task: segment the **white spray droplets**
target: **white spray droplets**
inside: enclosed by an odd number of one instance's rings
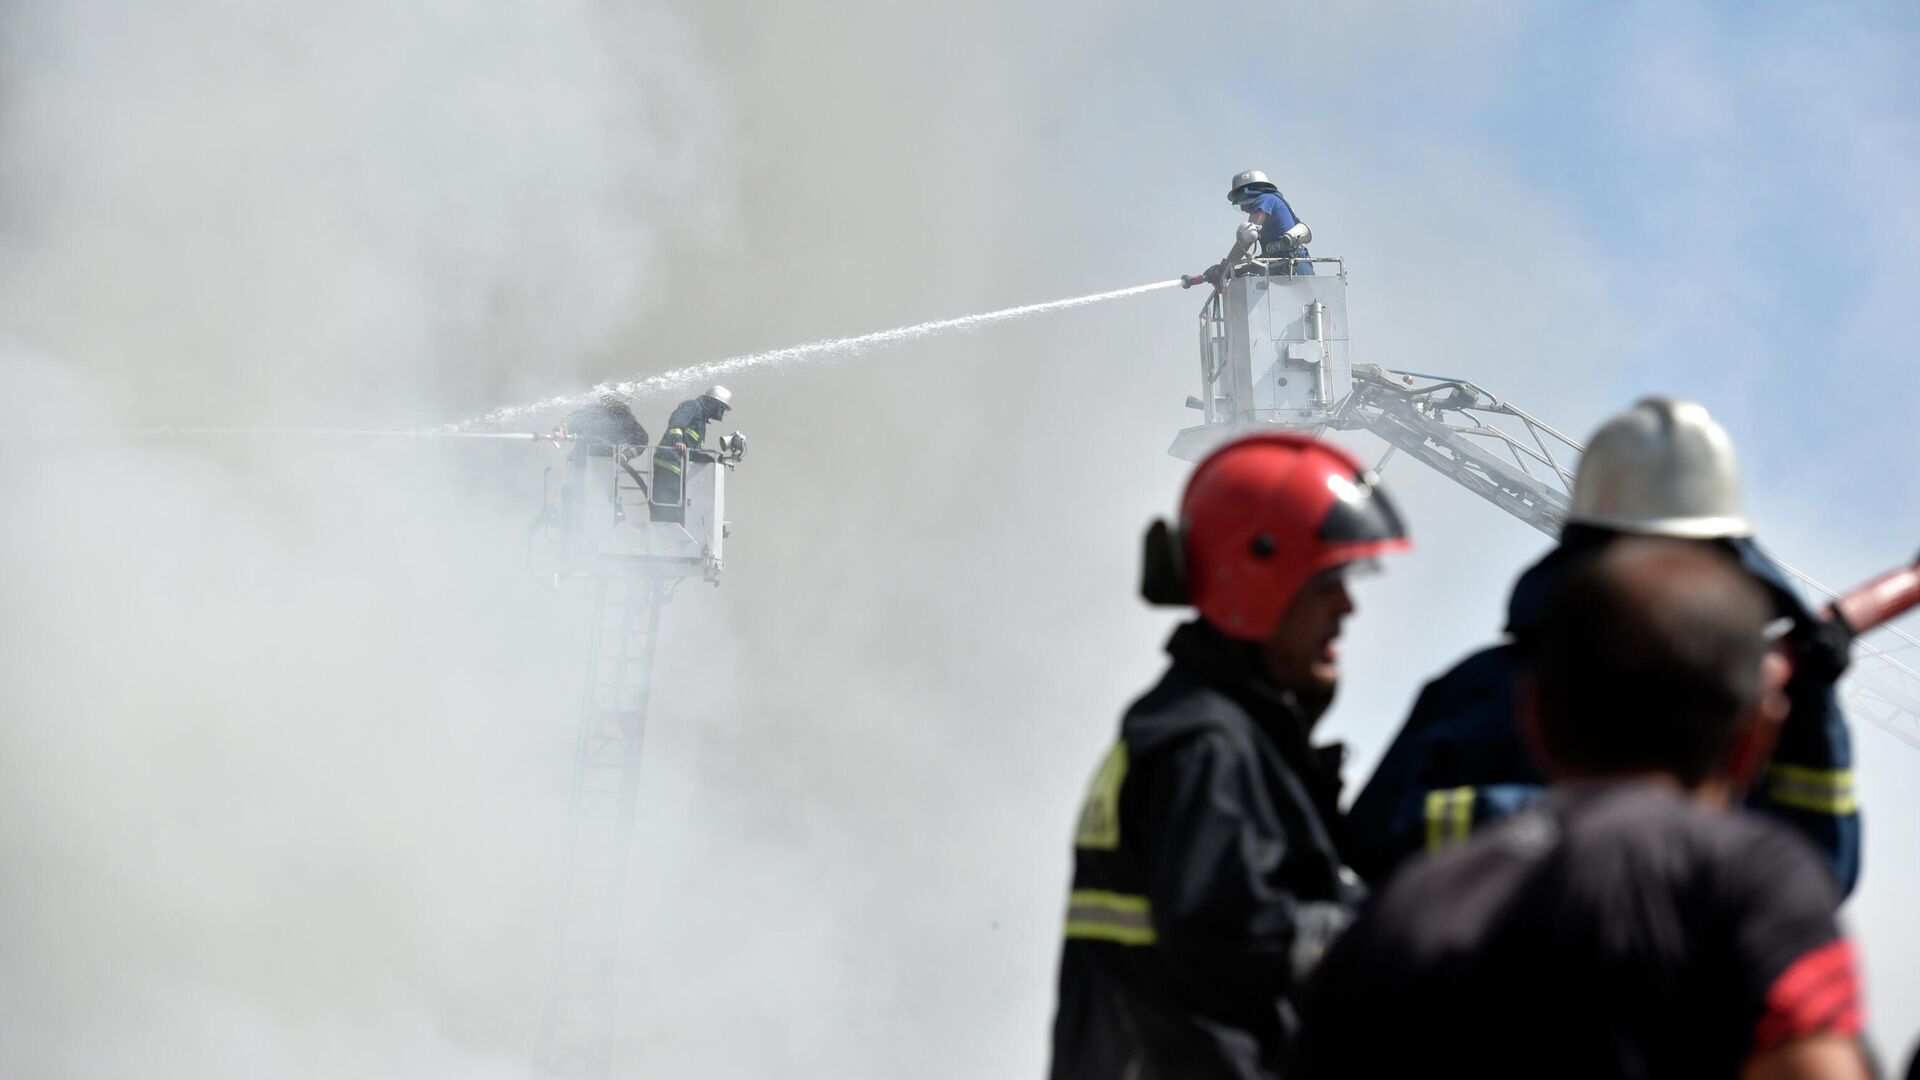
[[[856,354],[874,346],[921,339],[945,332],[969,330],[996,323],[1049,312],[1110,301],[1180,285],[1180,278],[1117,290],[933,321],[856,336],[824,340],[697,364],[654,375],[598,384],[582,394],[553,397],[501,409],[435,430],[447,433],[500,425],[560,409],[584,405],[604,393],[613,392],[642,398],[671,391],[752,368],[784,366],[795,362],[845,354]]]

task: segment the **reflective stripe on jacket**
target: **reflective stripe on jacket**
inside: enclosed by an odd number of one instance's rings
[[[1325,822],[1338,803],[1337,763],[1308,744],[1309,713],[1295,700],[1253,676],[1245,650],[1198,622],[1177,630],[1168,648],[1175,661],[1158,685],[1131,707],[1091,783],[1075,829],[1074,879],[1067,901],[1051,1074],[1056,1080],[1203,1078],[1253,1079],[1277,1077],[1294,1027],[1291,999],[1303,971],[1344,924],[1359,893],[1343,870]]]
[[[668,428],[655,452],[654,463],[656,469],[663,469],[677,475],[682,473],[681,456],[674,448],[678,444],[684,444],[690,451],[702,448],[708,422],[707,409],[703,399],[696,398],[682,403],[673,410],[668,419]]]

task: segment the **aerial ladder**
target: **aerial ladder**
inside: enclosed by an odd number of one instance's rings
[[[549,496],[529,529],[529,558],[539,533],[558,545],[557,567],[544,576],[555,588],[568,581],[583,583],[590,601],[589,641],[581,712],[575,747],[569,828],[547,1002],[541,1019],[532,1072],[537,1079],[609,1077],[616,1014],[619,945],[639,788],[641,747],[648,716],[652,673],[663,611],[679,585],[693,579],[717,584],[724,567],[726,474],[744,455],[745,439],[736,433],[722,438],[715,452],[662,447],[661,452],[676,456],[685,479],[675,500],[656,500],[620,449],[588,438],[555,438],[573,444],[557,501]]]
[[[1346,301],[1347,273],[1342,258],[1282,259],[1249,261],[1211,295],[1199,314],[1201,394],[1186,403],[1202,413],[1202,423],[1180,431],[1169,450],[1173,456],[1194,462],[1219,443],[1246,433],[1276,427],[1316,434],[1331,430],[1367,430],[1388,444],[1376,472],[1401,453],[1411,457],[1542,533],[1556,538],[1570,506],[1574,473],[1584,447],[1545,422],[1465,378],[1400,370],[1350,362]],[[1920,741],[1920,639],[1884,624],[1856,641],[1843,688],[1851,711],[1918,749]],[[1838,599],[1836,591],[1776,558],[1775,562],[1813,594]]]

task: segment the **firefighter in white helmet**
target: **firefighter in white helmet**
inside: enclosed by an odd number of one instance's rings
[[[1539,796],[1544,779],[1523,745],[1517,724],[1515,684],[1526,668],[1529,634],[1540,621],[1547,598],[1562,581],[1622,536],[1649,536],[1698,541],[1734,562],[1768,589],[1778,616],[1790,620],[1795,669],[1788,691],[1792,707],[1769,767],[1749,796],[1748,805],[1797,829],[1822,852],[1843,895],[1859,876],[1861,822],[1853,790],[1850,738],[1832,685],[1844,669],[1849,641],[1837,625],[1815,617],[1752,537],[1753,528],[1743,509],[1735,451],[1728,433],[1696,402],[1657,397],[1644,399],[1599,428],[1579,464],[1570,509],[1558,547],[1520,577],[1510,597],[1506,642],[1472,655],[1424,688],[1407,721],[1347,816],[1344,850],[1352,866],[1372,883],[1384,882],[1409,854],[1461,844],[1473,829],[1521,810]]]
[[[672,411],[667,422],[667,429],[654,455],[653,520],[679,521],[684,519],[683,492],[684,467],[689,453],[710,449],[706,446],[708,422],[720,421],[731,408],[731,393],[724,386],[713,385],[696,397],[683,402]]]
[[[1260,170],[1246,170],[1230,179],[1228,201],[1248,215],[1248,221],[1237,230],[1234,244],[1222,261],[1197,275],[1184,275],[1182,281],[1187,288],[1204,280],[1218,289],[1226,277],[1247,258],[1278,261],[1266,263],[1269,272],[1276,274],[1313,275],[1311,262],[1292,262],[1310,258],[1306,245],[1311,239],[1311,231],[1297,216],[1277,187]]]

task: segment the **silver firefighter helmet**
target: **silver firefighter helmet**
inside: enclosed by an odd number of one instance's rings
[[[723,386],[716,384],[704,390],[700,396],[717,402],[723,409],[731,407],[731,392]]]
[[[1754,530],[1744,511],[1736,453],[1729,434],[1699,403],[1676,398],[1648,397],[1604,423],[1594,435],[1578,465],[1567,522],[1631,533],[1693,539],[1713,539],[1749,536]]]
[[[1231,180],[1227,197],[1230,203],[1238,204],[1240,192],[1250,187],[1260,191],[1278,192],[1277,186],[1271,182],[1264,172],[1257,170],[1246,170],[1234,175]]]

